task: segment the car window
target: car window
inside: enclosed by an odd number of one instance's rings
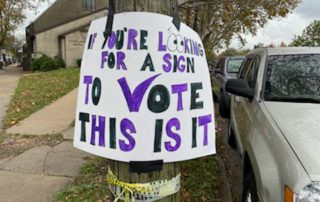
[[[230,73],[238,73],[241,65],[244,59],[245,58],[232,58],[228,60],[227,68],[227,72]]]
[[[301,102],[305,101],[309,102],[313,100],[315,102],[320,102],[320,54],[301,54],[297,55],[283,55],[269,56],[268,61],[267,74],[265,92],[265,97],[267,100],[292,101]]]
[[[244,63],[240,73],[240,77],[238,78],[246,80],[250,88],[254,89],[255,88],[257,73],[257,66],[258,62],[257,58],[248,58]]]
[[[248,58],[244,63],[241,69],[241,71],[239,77],[240,79],[244,79],[245,78],[247,73],[248,73],[248,71],[251,66],[253,61],[252,58]]]

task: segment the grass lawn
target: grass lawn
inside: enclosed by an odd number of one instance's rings
[[[196,201],[203,202],[218,202],[222,201],[221,197],[221,193],[223,186],[223,181],[221,177],[219,164],[215,156],[209,156],[189,161],[181,162],[182,185],[181,192],[181,200],[185,202],[192,202]],[[108,164],[107,160],[98,157],[86,163],[82,168],[80,174],[71,185],[68,185],[64,191],[58,192],[55,195],[55,200],[53,201],[59,202],[98,201],[108,201],[110,194],[106,178]]]
[[[192,202],[196,201],[203,202],[218,202],[222,201],[222,194],[221,194],[223,187],[223,181],[218,161],[215,156],[209,156],[193,160],[187,161],[181,163],[182,184],[182,188],[181,192],[182,196],[181,199],[185,202]]]
[[[62,69],[48,72],[25,76],[21,77],[18,86],[10,104],[9,109],[6,116],[4,120],[4,124],[7,128],[17,123],[27,117],[31,114],[41,109],[69,92],[78,86],[80,69],[76,68],[70,68],[66,69]]]
[[[97,157],[97,158],[90,160],[81,168],[80,173],[76,178],[73,183],[67,186],[64,191],[58,192],[54,195],[54,202],[77,202],[84,201],[89,202],[104,201],[108,201],[110,194],[106,178],[107,171],[108,165],[107,160]]]

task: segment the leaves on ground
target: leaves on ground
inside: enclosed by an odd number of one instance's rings
[[[182,201],[187,202],[199,201],[200,202],[211,202],[222,201],[221,197],[221,193],[223,188],[223,181],[222,177],[220,173],[220,167],[215,155],[205,157],[201,158],[187,161],[181,163],[182,185],[183,188],[182,193]]]
[[[0,161],[4,159],[10,158],[18,155],[31,148],[40,146],[45,145],[54,146],[62,142],[63,138],[62,134],[47,135],[41,136],[34,136],[14,135],[10,135],[0,134]]]
[[[10,104],[9,109],[6,116],[4,120],[4,124],[7,128],[12,126],[16,124],[20,121],[27,117],[31,114],[41,109],[47,105],[55,101],[59,98],[66,94],[78,86],[79,82],[79,72],[80,72],[78,68],[69,68],[43,73],[39,73],[31,75],[21,77],[18,86]]]

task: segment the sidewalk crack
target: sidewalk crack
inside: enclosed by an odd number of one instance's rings
[[[51,151],[47,151],[44,159],[43,170],[42,171],[42,175],[46,175],[46,171],[45,173],[46,169],[46,164],[47,158],[50,152]]]

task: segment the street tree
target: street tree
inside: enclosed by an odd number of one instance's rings
[[[36,12],[37,6],[38,6],[40,2],[44,2],[49,0],[0,0],[0,47],[4,48],[7,44],[6,45],[6,41],[10,39],[15,31],[19,25],[21,25],[23,21],[26,17],[24,12],[26,9],[31,10]]]
[[[320,46],[320,20],[315,20],[305,28],[300,36],[295,36],[290,46],[306,46],[313,47]]]
[[[224,46],[228,47],[231,40],[235,37],[239,39],[242,44],[245,44],[244,34],[250,34],[255,35],[258,29],[264,26],[267,21],[279,17],[284,17],[294,9],[301,0],[281,0],[277,1],[263,0],[233,0],[235,1],[227,0],[194,0],[192,1],[186,1],[180,5],[180,9],[183,20],[190,26],[199,33],[206,48],[207,52],[211,52]]]
[[[217,58],[221,58],[225,56],[238,56],[242,55],[243,56],[247,55],[250,51],[250,49],[240,49],[230,48],[225,50],[217,56],[219,57]]]

